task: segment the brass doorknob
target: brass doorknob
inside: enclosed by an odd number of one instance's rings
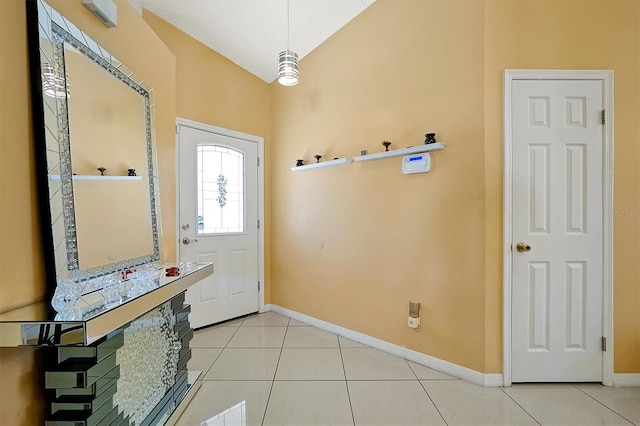
[[[185,237],[182,239],[182,243],[185,245],[187,245],[191,243],[195,243],[199,241],[196,239],[191,239],[187,237]]]
[[[531,250],[531,246],[523,242],[518,242],[516,246],[517,251],[522,253],[523,252],[530,252]]]

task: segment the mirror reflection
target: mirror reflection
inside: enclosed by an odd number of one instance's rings
[[[144,98],[132,90],[67,43],[64,56],[68,87],[73,87],[73,96],[68,96],[69,128],[72,171],[76,177],[73,182],[79,269],[87,269],[142,256],[153,251],[153,242],[150,205],[147,157]],[[85,180],[77,176],[93,176],[101,179]],[[127,180],[108,180],[125,176]]]
[[[83,282],[108,274],[159,260],[156,187],[158,178],[155,169],[152,132],[153,128],[151,89],[124,65],[44,2],[38,0],[39,46],[40,65],[33,89],[42,92],[43,129],[35,129],[36,142],[42,145],[46,159],[47,188],[40,188],[42,197],[49,201],[49,216],[52,232],[51,251],[49,261],[56,283],[66,279]],[[93,280],[83,288],[83,294],[100,288],[99,280]]]

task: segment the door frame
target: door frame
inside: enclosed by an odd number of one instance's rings
[[[503,136],[503,252],[503,374],[504,386],[511,386],[512,360],[511,354],[512,346],[512,260],[513,254],[511,244],[513,234],[512,223],[513,219],[512,200],[513,183],[512,178],[512,151],[513,145],[512,112],[512,81],[517,80],[597,80],[603,82],[603,103],[606,110],[606,123],[603,127],[604,136],[603,169],[603,288],[602,332],[607,342],[607,349],[603,352],[602,385],[613,386],[613,351],[614,345],[613,336],[613,215],[606,213],[613,211],[613,181],[614,159],[613,154],[614,143],[613,124],[614,120],[613,101],[613,71],[603,70],[522,70],[504,69]]]
[[[257,186],[258,208],[258,218],[260,225],[258,229],[258,277],[260,284],[258,292],[259,306],[259,312],[264,312],[265,306],[264,300],[265,290],[265,257],[264,248],[265,244],[264,195],[264,139],[261,137],[219,127],[178,117],[176,119],[176,140],[175,147],[176,169],[176,235],[180,235],[180,189],[179,185],[180,173],[180,158],[179,135],[178,126],[184,126],[224,136],[243,140],[256,143],[258,156]],[[180,252],[180,243],[179,238],[176,238],[176,253],[179,260]]]

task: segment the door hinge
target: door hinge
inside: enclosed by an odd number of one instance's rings
[[[607,351],[606,338],[607,337],[602,337],[602,351],[605,352]]]
[[[261,285],[259,284],[261,284],[259,280],[258,282],[258,291],[260,291],[261,287]]]
[[[257,157],[257,165],[259,168],[260,164],[260,157]]]
[[[607,124],[607,120],[606,109],[603,109],[602,112],[602,124]]]
[[[261,224],[259,219],[258,218],[257,224],[257,228],[260,229]]]

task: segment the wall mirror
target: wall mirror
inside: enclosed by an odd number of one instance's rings
[[[38,157],[40,201],[49,296],[61,280],[93,284],[84,286],[84,294],[99,289],[99,281],[94,278],[159,260],[158,207],[157,193],[158,183],[153,134],[153,112],[152,89],[122,63],[42,0],[29,0],[27,5],[31,75],[34,116],[34,135]]]

